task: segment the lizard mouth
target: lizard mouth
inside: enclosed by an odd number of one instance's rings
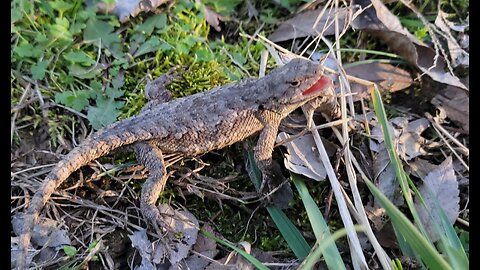
[[[327,88],[331,85],[331,80],[330,78],[326,76],[322,76],[322,77],[306,90],[301,94],[304,96],[309,95],[313,95],[317,94]]]

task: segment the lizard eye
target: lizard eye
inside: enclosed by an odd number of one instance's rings
[[[292,81],[291,80],[290,85],[295,87],[299,85],[301,83],[298,81]]]

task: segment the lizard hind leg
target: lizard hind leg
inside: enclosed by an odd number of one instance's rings
[[[147,168],[149,172],[149,177],[143,185],[142,188],[140,202],[140,206],[142,213],[149,223],[154,226],[157,234],[161,235],[162,233],[158,225],[163,225],[162,218],[159,210],[156,205],[156,202],[164,188],[168,177],[166,170],[162,153],[159,147],[155,145],[154,141],[145,141],[143,142],[137,142],[134,147],[137,156],[137,160]]]

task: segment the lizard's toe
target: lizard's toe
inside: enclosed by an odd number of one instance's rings
[[[293,198],[293,192],[287,178],[284,177],[278,164],[274,163],[272,170],[265,174],[263,181],[265,182],[265,186],[261,193],[268,195],[266,199],[269,204],[272,204],[282,209],[288,208],[288,204]]]

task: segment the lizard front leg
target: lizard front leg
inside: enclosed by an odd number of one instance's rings
[[[166,170],[162,153],[159,147],[156,146],[154,141],[147,141],[143,142],[137,142],[134,147],[137,156],[137,160],[147,168],[149,172],[149,177],[143,185],[142,188],[140,202],[140,207],[143,214],[149,223],[153,225],[158,234],[162,233],[159,229],[158,224],[162,224],[162,219],[159,211],[156,206],[156,202],[161,193],[164,189],[168,176]]]
[[[281,118],[279,114],[269,111],[262,111],[257,113],[257,117],[262,123],[264,127],[260,134],[255,150],[255,159],[262,174],[262,183],[260,187],[260,192],[268,193],[283,184],[276,192],[272,194],[271,201],[273,203],[281,208],[285,208],[288,206],[288,202],[292,199],[292,190],[286,179],[282,173],[279,165],[273,162],[272,158],[272,154]]]

